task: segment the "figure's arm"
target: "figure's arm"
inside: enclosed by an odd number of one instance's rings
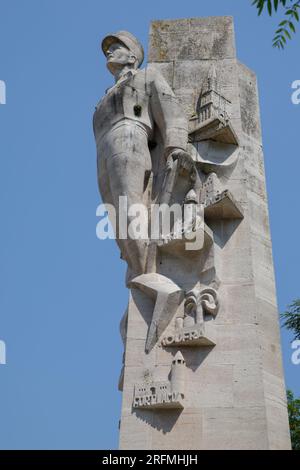
[[[162,75],[156,70],[152,72],[151,83],[151,99],[150,99],[152,114],[155,122],[161,132],[164,144],[165,155],[166,159],[175,152],[180,151],[186,151],[188,140],[188,124],[187,119],[178,99],[174,94],[171,88]]]

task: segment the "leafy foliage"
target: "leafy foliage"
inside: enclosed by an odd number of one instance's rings
[[[293,331],[295,335],[295,340],[300,340],[300,299],[297,299],[289,306],[287,311],[282,314],[281,313],[281,318],[283,321],[283,327],[285,327],[288,329]]]
[[[287,390],[287,397],[288,407],[289,421],[291,436],[292,446],[293,450],[300,450],[300,399],[295,399],[291,390]],[[281,314],[281,317],[284,321],[283,326],[290,330],[292,330],[295,335],[295,339],[300,339],[300,299],[293,302],[285,313]]]
[[[285,15],[283,21],[280,22],[278,28],[275,33],[273,40],[273,47],[280,49],[284,49],[287,39],[291,39],[293,34],[296,32],[295,22],[299,22],[300,18],[300,0],[254,0],[252,4],[257,8],[259,17],[266,7],[269,15],[271,16],[278,11],[279,7],[283,7],[285,11]]]
[[[288,390],[287,393],[288,411],[292,445],[293,450],[300,450],[300,399],[295,399],[292,391]]]

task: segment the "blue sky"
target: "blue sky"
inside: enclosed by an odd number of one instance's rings
[[[92,117],[95,105],[112,80],[99,49],[100,40],[108,32],[126,29],[136,34],[146,47],[150,20],[157,19],[220,15],[234,15],[239,59],[256,72],[258,76],[273,246],[279,307],[281,311],[299,295],[299,236],[300,164],[298,142],[300,107],[291,103],[291,83],[299,78],[299,34],[283,53],[271,48],[271,37],[279,19],[271,20],[265,15],[259,19],[249,0],[185,1],[171,0],[144,2],[133,0],[109,2],[92,0],[0,0],[0,77],[7,85],[7,105],[0,105],[0,155],[1,253],[0,338],[7,344],[7,366],[0,366],[0,447],[4,449],[61,449],[112,449],[118,446],[118,426],[121,398],[117,385],[122,355],[122,346],[118,331],[120,319],[126,307],[128,295],[124,285],[125,266],[113,241],[99,241],[96,237],[96,208],[100,201],[96,179],[95,145],[92,130]],[[290,333],[283,332],[284,361],[287,385],[300,395],[300,367],[291,364]]]

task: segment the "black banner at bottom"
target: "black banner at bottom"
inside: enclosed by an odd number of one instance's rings
[[[269,466],[273,458],[276,459],[276,466],[281,459],[285,466],[291,461],[291,465],[298,457],[297,452],[281,451],[274,452],[264,451],[175,451],[118,451],[100,450],[98,451],[0,451],[0,466],[1,470],[9,469],[18,466],[19,469],[26,468],[34,469],[47,467],[52,468],[56,466],[75,469],[90,469],[104,468],[110,466],[120,466],[133,469],[142,466],[164,465],[181,466],[187,468],[191,468],[205,463],[214,464],[230,465],[235,461],[243,465],[248,464],[265,463]]]

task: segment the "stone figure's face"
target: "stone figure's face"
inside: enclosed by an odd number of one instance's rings
[[[116,42],[111,44],[106,53],[107,61],[107,66],[113,75],[114,72],[124,66],[129,64],[134,66],[136,59],[128,48],[120,43]]]

